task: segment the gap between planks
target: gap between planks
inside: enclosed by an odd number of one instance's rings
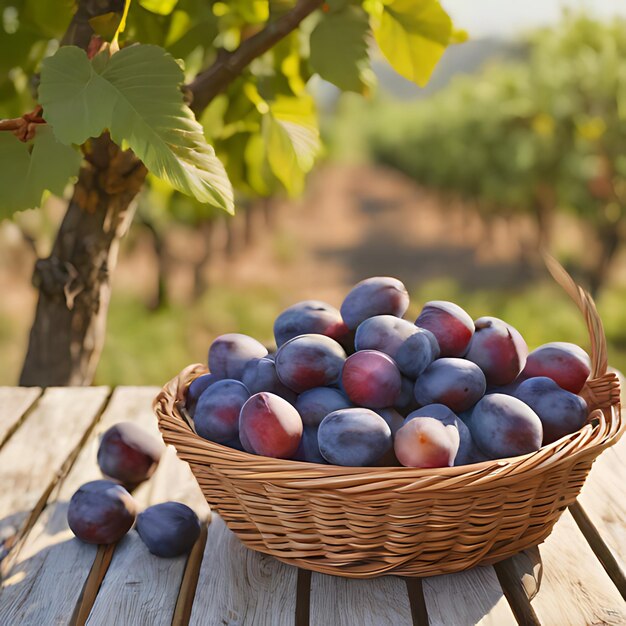
[[[38,387],[32,387],[28,388],[24,387],[0,387],[0,451],[12,436],[34,410],[42,393],[42,389]]]
[[[7,442],[0,452],[0,475],[4,474],[2,481],[13,483],[15,490],[0,495],[0,513],[8,516],[0,522],[3,527],[0,578],[5,574],[6,561],[13,558],[14,549],[29,532],[38,519],[55,487],[66,477],[107,406],[111,395],[111,390],[107,387],[81,388],[79,401],[69,404],[68,398],[73,390],[65,388],[49,388],[37,400],[24,424]],[[56,441],[57,445],[50,447],[44,435],[50,430],[63,429],[63,421],[69,412],[82,420],[80,435],[76,435],[70,430]],[[67,412],[60,412],[58,406],[68,401]],[[26,464],[36,460],[35,468]]]

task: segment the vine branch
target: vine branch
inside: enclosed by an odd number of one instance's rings
[[[220,93],[256,58],[262,55],[299,26],[303,19],[322,6],[324,0],[298,0],[295,6],[289,11],[274,21],[268,24],[260,31],[245,41],[234,51],[219,54],[217,60],[206,70],[198,74],[188,87],[192,95],[191,107],[197,115]]]

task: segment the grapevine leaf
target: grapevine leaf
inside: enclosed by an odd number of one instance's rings
[[[361,92],[363,88],[363,82],[361,78],[362,67],[368,63],[368,52],[367,43],[365,38],[369,30],[369,22],[366,14],[361,8],[353,7],[347,7],[344,11],[329,13],[323,17],[310,35],[310,59],[311,67],[324,79],[334,84],[342,90]]]
[[[453,34],[451,20],[437,0],[392,0],[392,2],[383,6],[378,22],[373,29],[375,38],[383,54],[398,73],[421,86],[426,85],[435,67],[449,43]]]
[[[120,146],[124,141],[154,174],[182,192],[229,211],[233,212],[233,191],[224,167],[203,135],[202,128],[186,105],[179,87],[183,79],[183,72],[174,59],[161,48],[149,45],[136,45],[125,48],[110,56],[105,52],[98,55],[90,62],[83,50],[70,46],[60,48],[55,55],[45,60],[42,67],[39,95],[46,120],[50,122],[60,142],[80,144],[108,129],[113,140]]]
[[[294,98],[282,96],[270,104],[270,112],[263,118],[263,135],[266,143],[267,157],[271,170],[292,196],[302,192],[304,184],[304,174],[312,168],[316,154],[319,150],[319,135],[312,98]]]
[[[47,124],[37,128],[34,139],[28,143],[23,143],[11,133],[6,132],[0,133],[0,200],[0,218],[9,216],[15,211],[38,207],[41,202],[43,192],[47,190],[57,195],[62,195],[68,180],[77,174],[81,160],[81,154],[72,146],[68,146],[58,142],[51,128]]]

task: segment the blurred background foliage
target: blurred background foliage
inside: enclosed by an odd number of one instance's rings
[[[575,308],[545,273],[537,249],[547,246],[582,284],[594,291],[605,324],[612,365],[626,369],[626,269],[624,261],[626,161],[626,21],[565,15],[558,27],[536,30],[510,41],[477,40],[446,52],[430,86],[421,91],[384,73],[377,59],[355,63],[356,73],[337,72],[338,53],[329,58],[301,52],[318,24],[313,20],[257,62],[227,92],[215,98],[200,120],[240,194],[234,219],[181,194],[152,177],[139,199],[137,216],[122,251],[115,277],[105,346],[95,382],[101,384],[161,384],[188,363],[203,360],[212,337],[225,332],[245,332],[271,344],[273,317],[298,299],[319,298],[338,305],[352,283],[372,274],[391,274],[404,281],[413,297],[409,315],[416,315],[424,300],[453,299],[475,317],[490,313],[518,327],[531,347],[556,339],[588,345],[584,325]],[[185,61],[190,76],[210,61],[211,50],[200,43],[219,36],[225,49],[237,47],[242,30],[266,21],[268,11],[281,11],[281,2],[204,3],[197,0],[179,0],[173,13],[164,0],[132,3],[127,37],[161,45]],[[48,253],[64,209],[60,202],[51,197],[41,210],[22,212],[0,229],[0,382],[14,385],[23,357],[36,294],[28,284],[34,258]],[[4,37],[0,46],[0,117],[10,117],[32,108],[28,71],[15,69],[8,55],[28,49],[34,67],[50,50],[46,38],[61,36],[69,19],[60,6],[24,0],[18,24],[12,12],[3,12]],[[268,152],[268,145],[284,144],[275,120],[294,120],[310,133],[300,137],[305,146],[318,136],[313,110],[318,109],[324,149],[321,166],[304,182],[312,163],[307,153]],[[187,4],[206,16],[191,23],[185,19]],[[357,94],[342,94],[329,82],[311,77],[315,72]],[[350,15],[350,32],[359,37],[359,16]],[[320,51],[334,35],[317,30]],[[331,11],[345,4],[333,1]],[[31,19],[31,11],[46,12]]]

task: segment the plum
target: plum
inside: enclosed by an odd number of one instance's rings
[[[492,459],[523,455],[538,450],[542,444],[543,433],[541,420],[535,412],[526,404],[517,398],[509,395],[494,393],[483,397],[474,408],[468,426],[475,442],[482,452]]]
[[[401,390],[394,404],[393,408],[396,409],[405,415],[419,407],[414,396],[414,389],[415,381],[402,375],[401,380]]]
[[[401,390],[401,375],[394,361],[384,353],[372,350],[364,350],[355,353],[346,359],[343,369],[341,378],[343,387],[349,399],[357,405],[370,408],[383,408],[393,406],[399,397]]]
[[[327,460],[320,454],[318,439],[318,428],[314,426],[306,426],[305,424],[303,431],[301,442],[293,458],[295,460],[323,464],[328,464]]]
[[[67,515],[68,524],[75,536],[84,542],[94,544],[110,544],[119,541],[130,529],[134,523],[137,509],[136,501],[124,487],[110,480],[95,480],[82,485],[73,495],[69,503]]]
[[[198,400],[203,391],[220,379],[213,374],[207,373],[196,378],[191,382],[187,389],[186,396],[186,404],[185,404],[187,411],[191,417],[193,417]]]
[[[431,331],[414,326],[417,331],[407,338],[398,349],[394,358],[401,372],[407,377],[415,379],[439,356],[439,349],[436,338]]]
[[[480,368],[475,364],[464,359],[448,357],[436,360],[417,378],[414,389],[415,398],[421,406],[436,403],[444,404],[457,414],[470,408],[483,396],[486,388],[485,376]]]
[[[467,425],[449,408],[441,404],[430,404],[410,413],[406,418],[405,423],[417,417],[430,417],[443,423],[446,427],[456,429],[459,436],[459,447],[454,459],[454,466],[470,464],[482,459],[482,455],[474,443]]]
[[[396,432],[404,425],[404,418],[398,411],[393,408],[385,408],[381,409],[375,409],[375,412],[383,418],[390,428],[393,437],[395,437]]]
[[[336,389],[327,387],[318,387],[307,390],[298,396],[295,406],[298,411],[305,426],[310,426],[317,427],[326,416],[330,413],[337,410],[351,407],[352,403],[348,399],[342,392]]]
[[[355,341],[355,350],[376,350],[382,352],[395,359],[399,349],[410,336],[420,332],[418,328],[409,321],[390,315],[378,315],[365,320],[356,328]]]
[[[495,317],[484,316],[475,320],[475,331],[470,342],[465,358],[475,363],[483,370],[488,385],[507,385],[514,381],[523,369],[528,355],[528,348],[522,336],[514,327]]]
[[[203,392],[198,401],[194,418],[194,424],[197,434],[204,438],[217,443],[225,443],[237,437],[239,424],[239,416],[242,406],[250,396],[250,392],[242,382],[234,379],[221,379]]]
[[[208,358],[209,370],[218,377],[223,379],[227,378],[240,380],[245,366],[250,360],[267,356],[268,350],[257,340],[244,334],[231,333],[219,336],[214,340],[209,349]]]
[[[147,508],[137,516],[137,531],[141,539],[151,553],[158,557],[169,558],[180,556],[189,552],[200,535],[200,521],[195,512],[184,503],[170,501],[151,506]]]
[[[543,445],[551,443],[570,433],[577,431],[584,425],[588,415],[587,404],[583,398],[559,387],[555,381],[547,377],[533,377],[522,382],[518,387],[514,395],[530,407],[538,415],[543,427]]]
[[[294,405],[298,395],[282,383],[278,377],[274,360],[267,357],[259,359],[254,359],[248,362],[244,368],[241,380],[251,394],[258,393],[264,391],[273,393],[282,397]]]
[[[161,440],[136,424],[129,422],[120,422],[109,428],[101,437],[97,454],[97,462],[104,476],[122,483],[127,489],[131,490],[149,478],[154,472],[159,462],[164,446]]]
[[[459,432],[454,426],[450,427],[433,417],[415,416],[406,421],[404,425],[397,432],[395,437],[394,446],[396,457],[402,465],[409,467],[431,468],[452,466],[459,447]]]
[[[274,458],[291,459],[295,454],[301,441],[303,430],[303,423],[296,409],[289,402],[274,394],[267,392],[261,392],[251,396],[242,407],[239,420],[240,439],[244,449],[248,452]]]
[[[408,308],[409,302],[409,295],[403,283],[397,279],[390,277],[372,277],[357,283],[347,295],[340,308],[341,316],[349,329],[356,329],[361,322],[368,318],[378,315],[388,314],[397,317],[402,317]]]
[[[338,381],[346,356],[345,351],[336,341],[326,336],[317,334],[304,334],[288,341],[279,348],[275,361],[277,374],[282,383],[297,393],[301,393],[311,388],[332,385]]]
[[[474,322],[467,312],[454,303],[447,301],[430,301],[425,304],[416,321],[415,325],[432,332],[437,340],[441,357],[460,357],[464,355],[474,332]]]
[[[551,342],[543,345],[532,351],[528,356],[525,367],[520,377],[524,379],[534,377],[547,377],[552,379],[563,389],[575,394],[580,392],[590,374],[590,359],[586,352],[575,344],[564,342]]]
[[[318,433],[319,448],[322,455],[329,463],[345,466],[371,466],[380,460],[390,449],[392,445],[392,437],[390,427],[381,416],[371,410],[363,408],[349,408],[338,410],[326,416],[319,426]]]
[[[293,305],[282,312],[276,319],[274,323],[274,333],[276,344],[279,347],[289,340],[297,336],[307,334],[319,334],[328,336],[339,342],[346,337],[349,331],[342,318],[339,310],[324,302],[315,300],[307,300]]]

